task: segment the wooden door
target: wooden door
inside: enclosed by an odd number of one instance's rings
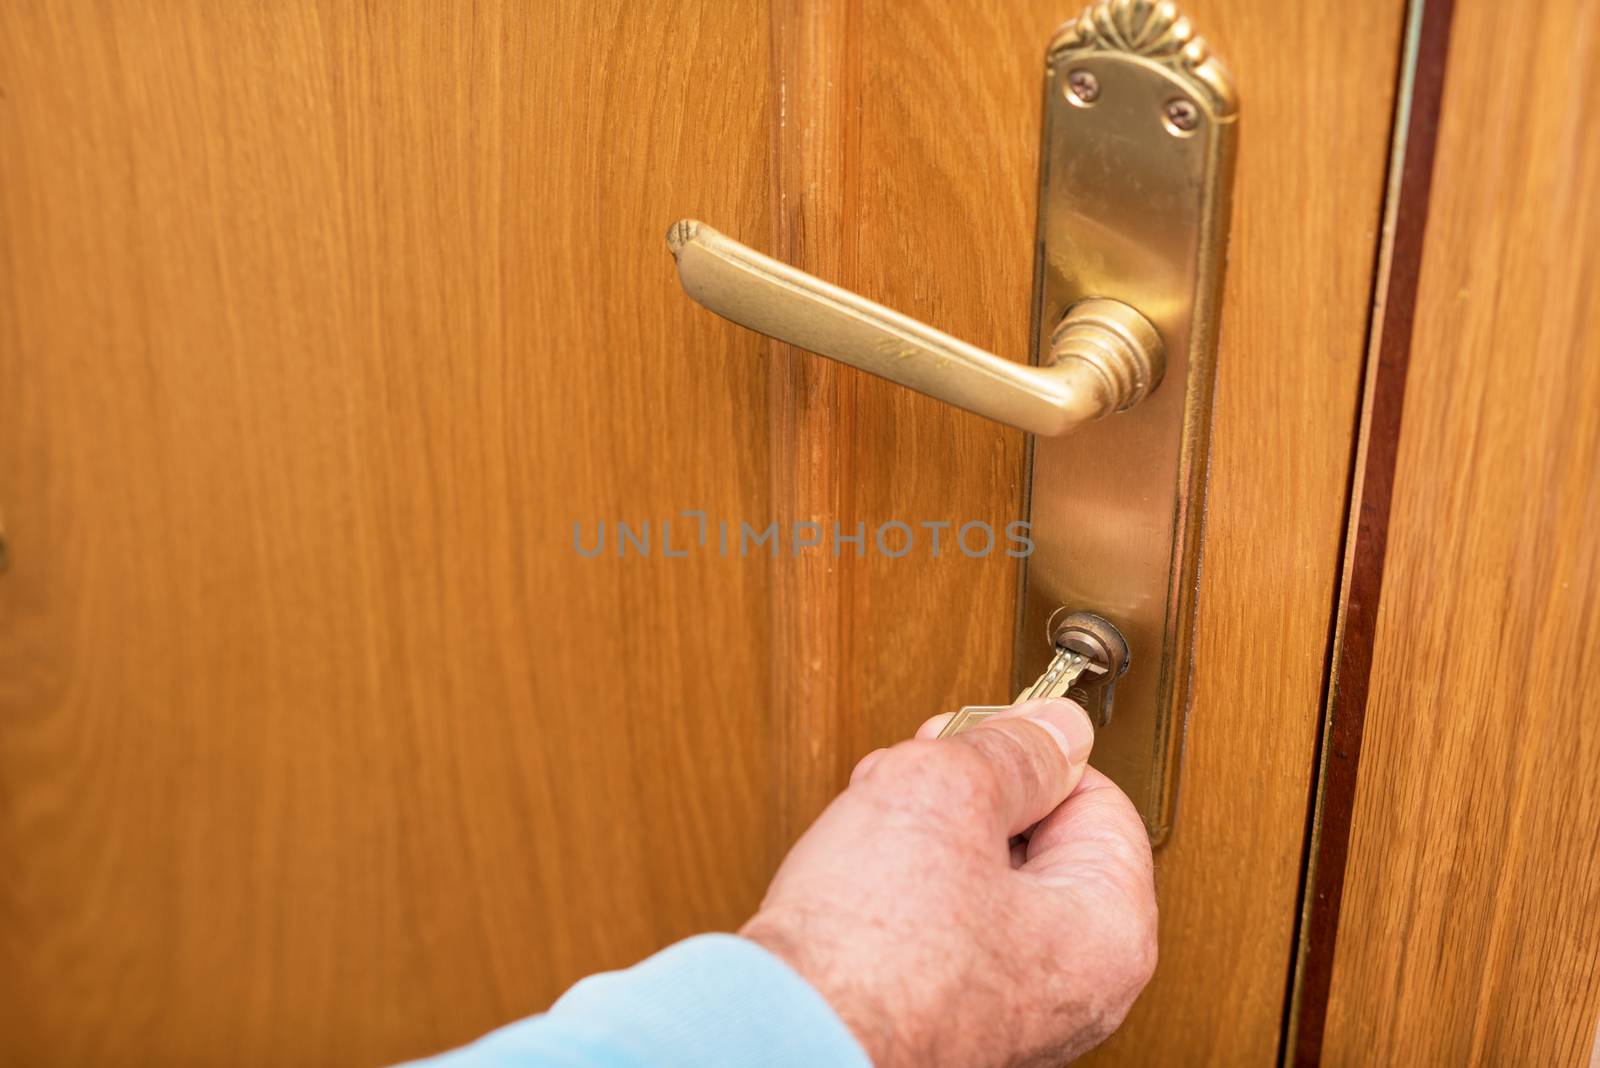
[[[1408,158],[1384,331],[1371,384],[1351,546],[1346,621],[1338,644],[1313,885],[1292,1048],[1297,1064],[1600,1064],[1600,838],[1600,728],[1592,707],[1600,682],[1600,284],[1600,19],[1593,5],[1574,1],[1525,8],[1488,4],[1425,4]]]
[[[1026,352],[1042,47],[1072,6],[764,2],[97,5],[29,0],[0,10],[0,294],[0,500],[10,564],[0,586],[0,914],[0,1050],[16,1063],[372,1063],[431,1052],[543,1007],[574,978],[748,916],[781,853],[867,750],[903,737],[928,714],[1008,692],[1017,564],[1002,555],[915,563],[847,553],[662,555],[708,523],[1010,520],[1022,515],[1022,436],[744,332],[699,310],[678,292],[661,234],[687,214],[997,352]],[[1178,821],[1159,857],[1163,964],[1104,1061],[1269,1063],[1279,1049],[1400,54],[1401,0],[1195,0],[1189,12],[1233,70],[1246,103],[1224,306],[1195,680]],[[616,548],[619,522],[656,538],[650,555]],[[603,522],[611,543],[585,556]]]

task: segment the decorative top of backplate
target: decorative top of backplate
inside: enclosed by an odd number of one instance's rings
[[[1190,22],[1170,0],[1101,0],[1088,6],[1081,15],[1063,25],[1052,38],[1046,60],[1052,63],[1065,54],[1103,51],[1124,53],[1153,61],[1188,82],[1219,119],[1231,118],[1237,109],[1237,99],[1231,78],[1221,63],[1212,56],[1205,41],[1195,33]]]

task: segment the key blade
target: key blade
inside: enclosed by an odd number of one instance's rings
[[[1035,683],[1018,698],[1018,703],[1027,700],[1064,697],[1091,663],[1085,655],[1073,650],[1061,649]]]
[[[976,726],[995,714],[1028,700],[1064,697],[1083,673],[1095,665],[1083,654],[1073,650],[1062,648],[1033,685],[1022,692],[1011,706],[966,706],[956,712],[936,737],[942,738],[952,736]]]

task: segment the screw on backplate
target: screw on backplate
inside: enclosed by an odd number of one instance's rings
[[[1100,91],[1098,80],[1092,73],[1086,70],[1078,69],[1069,72],[1067,76],[1067,85],[1073,97],[1079,102],[1085,104],[1091,104],[1098,98]]]
[[[1164,112],[1167,123],[1176,131],[1187,132],[1194,130],[1199,125],[1199,112],[1197,107],[1192,101],[1180,97],[1168,101],[1164,106]]]

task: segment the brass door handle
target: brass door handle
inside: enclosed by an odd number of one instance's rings
[[[1037,367],[998,357],[925,324],[764,255],[696,220],[681,220],[666,235],[684,291],[697,302],[725,318],[783,342],[837,360],[974,413],[1035,434],[1056,437],[1087,421],[1134,406],[1159,383],[1166,363],[1162,339],[1148,320],[1131,306],[1116,300],[1092,297],[1071,305],[1052,334],[1050,348]]]

